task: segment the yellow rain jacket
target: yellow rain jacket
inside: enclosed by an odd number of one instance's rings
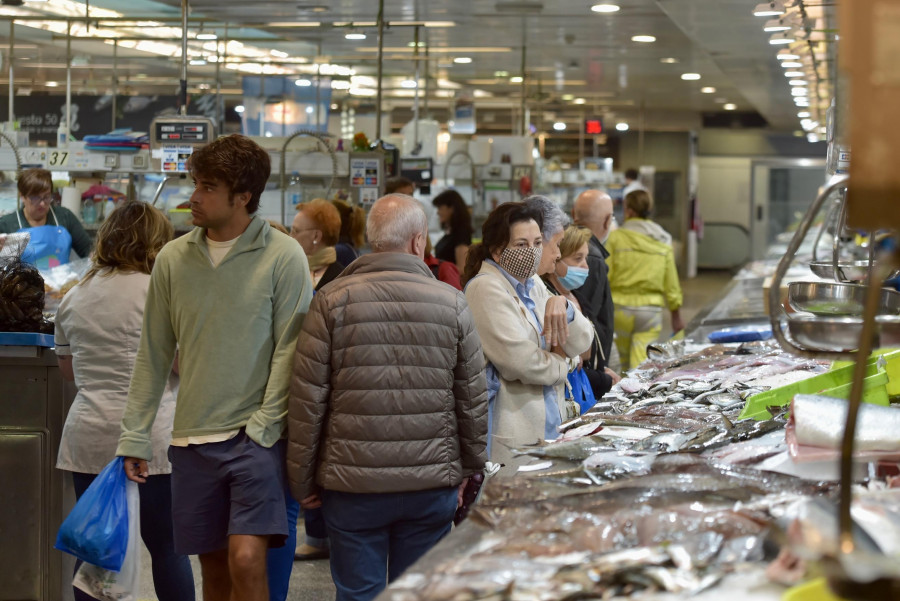
[[[605,244],[610,255],[606,260],[609,267],[609,279],[614,305],[635,307],[648,306],[659,306],[673,311],[681,307],[683,299],[669,234],[651,220],[630,217],[620,229],[611,232]]]

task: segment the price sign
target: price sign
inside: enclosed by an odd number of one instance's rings
[[[64,150],[54,150],[48,152],[48,159],[47,163],[48,167],[58,167],[67,165],[69,157],[69,152]]]

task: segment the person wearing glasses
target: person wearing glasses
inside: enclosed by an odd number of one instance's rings
[[[26,232],[30,234],[30,240],[22,256],[23,261],[34,265],[40,269],[47,269],[69,262],[70,251],[74,251],[81,258],[87,257],[91,249],[91,240],[75,214],[62,206],[52,207],[52,180],[49,170],[35,168],[23,171],[17,182],[18,191],[22,202],[22,207],[14,213],[0,217],[0,234],[9,234],[19,232]],[[0,237],[0,247],[3,247],[3,237]]]

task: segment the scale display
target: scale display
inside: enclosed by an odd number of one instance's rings
[[[183,173],[187,171],[187,160],[195,149],[211,142],[215,137],[215,128],[211,120],[205,117],[180,116],[182,117],[162,117],[154,119],[150,126],[151,140],[151,153],[155,168],[165,173]]]

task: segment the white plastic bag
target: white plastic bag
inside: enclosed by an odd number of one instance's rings
[[[91,596],[102,601],[137,601],[140,581],[139,575],[140,561],[140,514],[138,484],[128,480],[126,488],[129,528],[126,555],[120,572],[114,572],[83,562],[74,578],[73,585],[77,588]]]

